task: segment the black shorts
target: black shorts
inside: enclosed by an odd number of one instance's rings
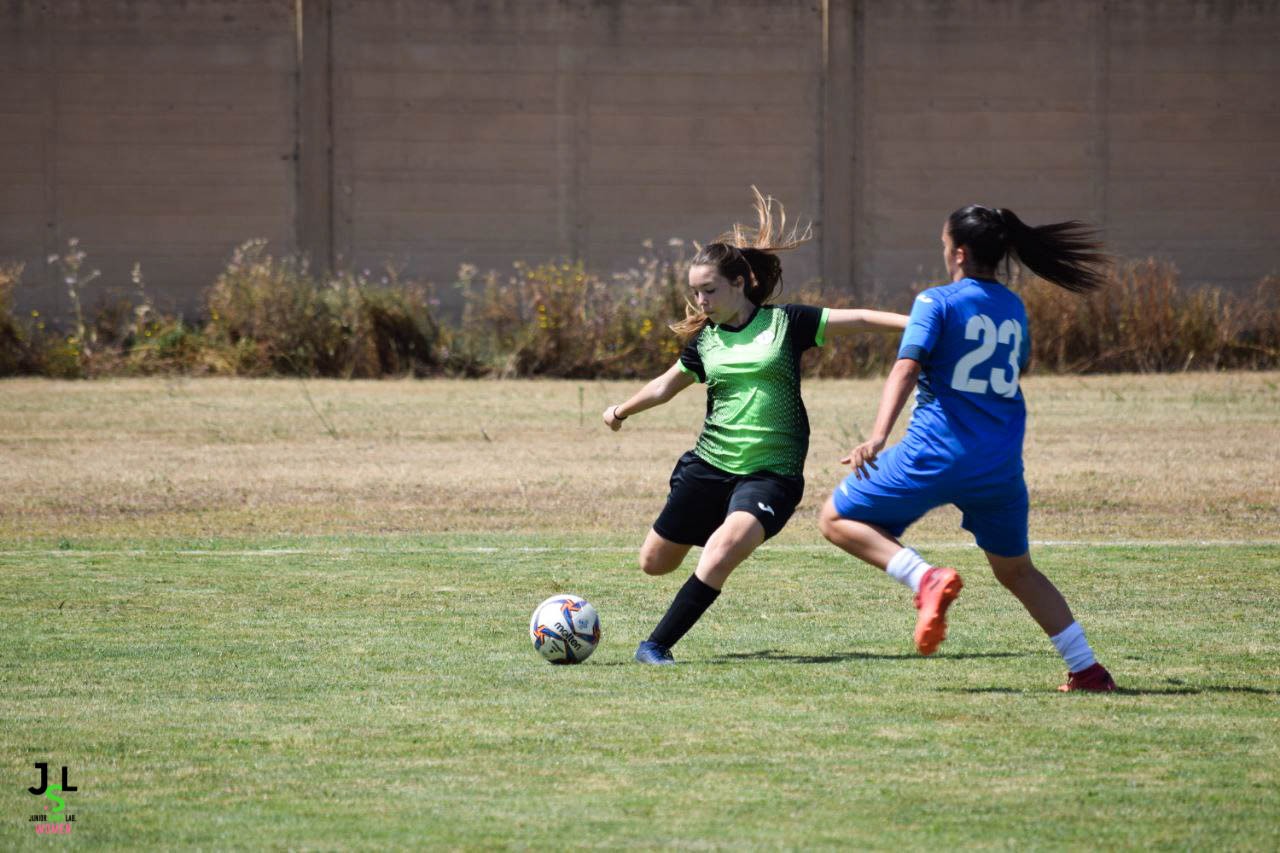
[[[681,456],[671,475],[670,490],[665,507],[652,527],[660,536],[674,543],[703,546],[732,511],[748,511],[762,523],[766,540],[780,532],[803,497],[804,477],[789,477],[765,471],[744,475],[732,474],[709,464],[690,451]]]

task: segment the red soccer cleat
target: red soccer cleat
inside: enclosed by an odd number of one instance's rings
[[[955,569],[934,566],[925,573],[915,597],[916,606],[919,611],[914,637],[917,650],[923,655],[931,655],[946,638],[946,611],[962,589],[963,583]]]
[[[1115,691],[1117,687],[1110,673],[1100,663],[1096,662],[1090,666],[1078,672],[1068,673],[1067,682],[1057,687],[1060,692],[1084,691],[1089,692],[1110,692]]]

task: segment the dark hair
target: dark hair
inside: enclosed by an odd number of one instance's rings
[[[731,230],[700,249],[690,262],[690,266],[714,266],[718,274],[730,282],[742,277],[744,293],[751,302],[758,306],[770,299],[782,287],[782,263],[776,252],[792,249],[811,239],[813,229],[809,226],[799,232],[795,227],[788,233],[785,229],[786,220],[785,209],[771,197],[764,196],[752,185],[758,222],[755,227],[735,224]],[[708,317],[687,301],[685,318],[669,328],[686,339],[696,333],[708,323]]]
[[[1033,227],[1026,224],[1011,210],[970,205],[952,212],[947,221],[948,231],[955,246],[964,246],[977,267],[994,270],[1003,259],[1017,260],[1037,276],[1070,291],[1080,293],[1094,290],[1103,285],[1106,279],[1105,270],[1111,261],[1103,251],[1097,230],[1083,222],[1074,220]]]

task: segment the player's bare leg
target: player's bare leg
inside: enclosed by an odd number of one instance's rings
[[[1048,635],[1068,666],[1068,680],[1059,687],[1059,691],[1108,692],[1116,689],[1115,683],[1108,671],[1097,661],[1084,635],[1083,628],[1076,622],[1065,599],[1053,583],[1036,569],[1028,553],[1017,557],[1003,557],[986,551],[987,558],[997,579],[1021,602],[1028,612]]]
[[[833,499],[829,497],[819,514],[819,528],[827,539],[849,553],[883,570],[913,591],[918,612],[914,640],[917,650],[924,655],[932,654],[946,637],[946,612],[963,587],[962,579],[953,568],[929,566],[913,549],[904,547],[898,539],[879,526],[842,517],[835,508]]]
[[[829,497],[820,511],[819,518],[819,528],[827,539],[848,553],[884,571],[889,562],[903,547],[900,541],[878,526],[842,517],[836,510],[833,500]]]
[[[1075,620],[1065,599],[1049,579],[1036,569],[1028,553],[1017,557],[1003,557],[989,552],[985,553],[997,580],[1019,600],[1032,617],[1049,636],[1055,636],[1067,628]]]
[[[696,576],[711,588],[720,590],[732,571],[752,553],[765,539],[764,529],[759,520],[748,512],[736,511],[729,514],[722,525],[712,535],[704,548],[695,571]]]
[[[664,538],[651,528],[640,550],[639,563],[642,571],[648,575],[657,576],[669,573],[679,567],[692,546],[673,542]]]

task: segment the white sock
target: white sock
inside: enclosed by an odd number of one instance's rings
[[[911,589],[913,593],[918,591],[924,574],[932,567],[912,548],[904,547],[891,558],[886,567],[886,573]]]
[[[1094,653],[1086,639],[1082,626],[1078,622],[1074,622],[1056,636],[1051,637],[1051,641],[1068,666],[1070,672],[1078,672],[1091,666],[1096,662]]]

